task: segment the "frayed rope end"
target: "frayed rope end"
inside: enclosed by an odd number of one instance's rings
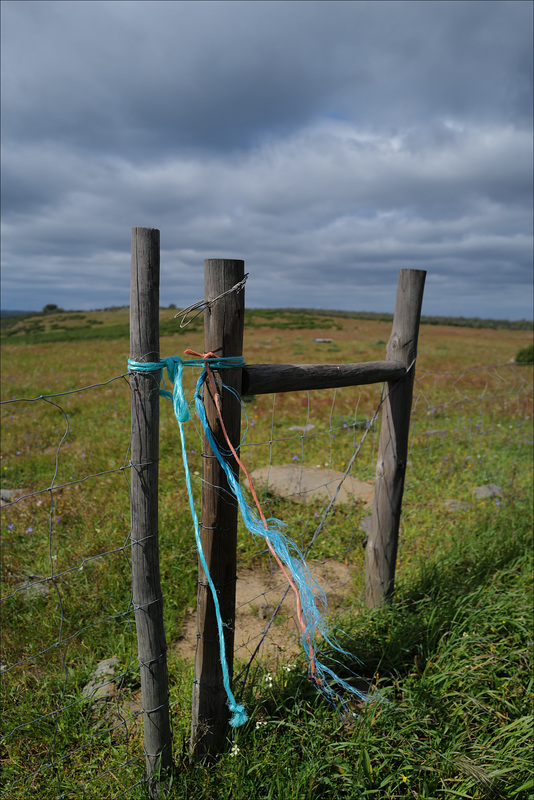
[[[231,727],[239,727],[244,724],[248,721],[248,716],[245,710],[244,705],[237,705],[229,704],[230,711],[233,712],[233,716],[231,718],[229,723]]]

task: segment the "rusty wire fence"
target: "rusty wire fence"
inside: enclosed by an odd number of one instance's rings
[[[1,755],[3,772],[2,797],[141,797],[146,785],[140,718],[142,711],[131,586],[129,505],[130,433],[128,428],[129,388],[126,374],[100,384],[31,400],[15,398],[3,403],[2,504],[2,706]],[[242,458],[254,474],[266,515],[281,519],[308,559],[314,576],[327,593],[333,625],[362,608],[364,558],[376,464],[381,386],[298,393],[298,404],[281,395],[252,398],[244,404]],[[508,500],[532,449],[532,369],[507,363],[454,373],[416,372],[408,465],[397,566],[398,579],[405,582],[422,561],[441,546],[443,527],[454,525],[464,537],[482,504],[496,514]],[[261,693],[266,674],[300,662],[292,596],[265,548],[239,527],[238,550],[235,669],[237,693],[247,684]],[[187,519],[184,487],[171,411],[161,417],[166,442],[161,456],[162,528],[162,580],[170,654],[171,718],[189,713],[190,667],[196,645],[194,540]],[[191,425],[188,445],[195,490],[200,498],[201,432]],[[351,468],[340,491],[340,477],[355,454]],[[517,463],[517,474],[509,469],[510,461]]]

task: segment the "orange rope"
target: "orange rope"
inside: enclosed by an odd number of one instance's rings
[[[237,463],[246,475],[253,498],[265,530],[268,531],[268,524],[257,496],[250,474],[240,459],[229,437],[224,424],[220,402],[220,397],[213,373],[207,361],[208,358],[218,358],[212,352],[201,354],[187,348],[185,354],[194,356],[204,360],[205,366],[222,430],[226,441]],[[297,615],[299,623],[307,642],[310,661],[311,675],[317,684],[321,685],[322,681],[316,676],[315,660],[313,648],[309,632],[306,631],[306,625],[302,616],[302,605],[299,591],[291,577],[287,572],[283,564],[266,535],[266,543],[295,594],[297,606]]]

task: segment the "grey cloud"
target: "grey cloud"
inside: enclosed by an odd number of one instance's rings
[[[398,267],[428,268],[426,313],[530,316],[532,249],[532,4],[520,2],[201,2],[3,2],[2,6],[2,215],[3,303],[22,308],[30,285],[35,308],[52,301],[71,308],[128,303],[130,227],[139,224],[162,229],[162,301],[185,305],[200,298],[202,259],[213,255],[245,258],[251,271],[247,297],[251,304],[321,306],[383,310],[392,307]]]
[[[17,136],[65,141],[74,147],[116,149],[142,158],[179,147],[224,149],[247,146],[262,137],[267,129],[285,134],[325,113],[346,115],[361,123],[393,128],[445,115],[529,123],[531,115],[532,65],[530,26],[532,7],[524,3],[481,3],[361,2],[321,3],[127,2],[5,3],[4,15],[10,34],[5,40],[4,59],[12,65],[4,80],[4,93],[14,110],[5,124]],[[21,49],[26,57],[15,58]]]

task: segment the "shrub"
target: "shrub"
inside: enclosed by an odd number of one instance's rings
[[[525,364],[534,362],[534,343],[532,343],[524,348],[518,351],[515,358],[516,363]]]

